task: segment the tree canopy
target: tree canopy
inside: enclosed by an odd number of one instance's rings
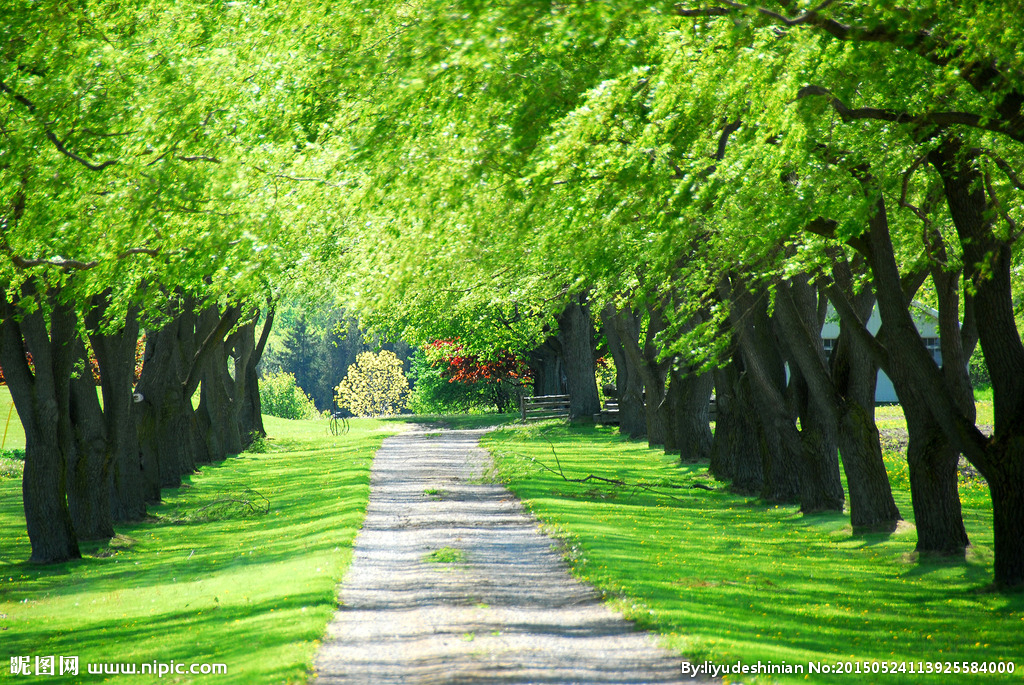
[[[539,386],[565,372],[575,396],[591,391],[595,348],[605,346],[615,355],[620,399],[633,413],[627,430],[686,458],[709,459],[716,474],[770,500],[798,501],[806,512],[843,510],[838,449],[849,481],[874,483],[850,495],[853,520],[891,527],[899,517],[881,468],[871,401],[876,366],[890,374],[908,416],[910,465],[921,552],[962,553],[967,543],[956,497],[955,459],[962,453],[990,482],[995,512],[997,583],[1024,585],[1024,451],[1024,357],[1019,236],[1024,215],[1024,67],[1019,9],[1007,2],[767,1],[484,3],[472,0],[326,3],[120,3],[91,0],[71,8],[57,2],[7,2],[0,16],[5,48],[0,61],[0,182],[6,371],[26,345],[42,360],[44,343],[84,324],[100,301],[109,330],[136,316],[154,328],[210,306],[189,328],[193,366],[182,375],[187,395],[201,374],[209,417],[226,372],[197,363],[207,349],[250,348],[256,309],[282,295],[320,296],[358,310],[367,323],[421,345],[451,339],[486,364],[510,354],[539,368],[553,355],[565,365],[534,377]],[[991,437],[976,422],[966,363],[979,342],[994,385],[995,417]],[[942,364],[936,364],[906,309],[914,297],[935,306],[939,318]],[[818,334],[830,306],[843,325],[836,351],[826,351]],[[706,411],[713,384],[720,411],[713,442]],[[876,300],[884,326],[876,336],[863,325]],[[54,348],[54,378],[72,373]],[[40,311],[34,329],[21,318]]]

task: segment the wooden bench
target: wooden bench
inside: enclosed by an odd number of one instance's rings
[[[522,421],[534,421],[555,418],[569,419],[570,395],[550,395],[548,396],[526,396],[522,398],[520,404]]]
[[[617,402],[613,400],[606,400],[602,409],[599,413],[594,414],[594,423],[597,425],[619,425],[619,408]]]

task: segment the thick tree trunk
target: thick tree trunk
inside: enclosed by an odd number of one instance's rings
[[[147,499],[159,499],[159,490],[151,491],[143,472],[133,405],[133,392],[136,348],[139,330],[137,310],[129,311],[124,325],[119,331],[101,332],[100,326],[105,307],[105,298],[87,315],[87,325],[90,331],[90,339],[100,370],[103,401],[103,418],[108,449],[111,454],[111,512],[115,522],[139,521],[146,516],[145,503]]]
[[[709,466],[710,473],[719,480],[731,480],[736,472],[736,453],[732,446],[732,436],[736,429],[738,415],[736,414],[733,384],[738,375],[731,361],[728,366],[713,370],[716,399],[716,425],[713,436]]]
[[[917,548],[918,553],[956,556],[963,556],[969,541],[963,522],[957,479],[958,450],[951,445],[940,427],[923,407],[915,403],[904,405],[909,437],[907,452],[912,500],[918,537]]]
[[[644,411],[647,441],[650,447],[662,447],[669,453],[675,451],[675,434],[669,435],[668,406],[665,400],[666,382],[669,362],[657,362],[657,351],[654,345],[654,339],[658,332],[663,329],[662,321],[656,308],[649,307],[650,317],[643,349],[637,337],[640,330],[639,316],[629,310],[621,310],[613,322],[631,368],[636,369],[644,387]]]
[[[808,392],[799,370],[794,364],[791,368],[791,385],[795,384],[798,388],[797,392],[800,421],[799,438],[802,469],[800,474],[801,508],[802,513],[842,512],[845,499],[838,463],[837,434],[838,430],[833,407],[827,407]]]
[[[1001,588],[1019,590],[1024,588],[1024,447],[1018,442],[1014,445],[1006,445],[1000,465],[1003,471],[989,481],[993,507],[994,548],[995,552],[994,569],[995,585]]]
[[[884,328],[878,333],[889,355],[890,367],[886,370],[892,381],[906,416],[908,432],[908,460],[912,498],[918,535],[917,551],[924,554],[963,555],[968,541],[962,521],[957,483],[958,452],[931,411],[929,394],[934,391],[949,397],[949,389],[924,344],[908,310],[908,303],[896,262],[890,236],[884,200],[879,198],[866,235],[868,258],[871,263],[879,309]],[[946,331],[945,335],[955,335],[959,332]]]
[[[826,302],[803,274],[778,283],[775,322],[777,336],[787,341],[791,395],[795,402],[800,421],[799,438],[802,467],[800,475],[801,509],[805,514],[828,511],[842,512],[845,499],[839,469],[837,443],[838,398],[827,372],[827,363],[820,335],[826,312]]]
[[[687,375],[674,368],[670,373],[670,381],[668,391],[671,427],[683,462],[695,462],[709,460],[711,455],[712,433],[710,428],[709,403],[714,381],[711,373],[695,374],[691,369]]]
[[[763,467],[757,435],[758,427],[754,412],[749,385],[749,378],[743,373],[741,356],[734,350],[732,359],[728,364],[714,372],[716,395],[716,426],[713,438],[709,469],[716,478],[732,481],[731,489],[739,494],[752,495],[759,493],[763,487]]]
[[[69,307],[55,301],[49,316],[49,329],[41,306],[30,312],[25,312],[2,300],[0,318],[0,363],[26,435],[26,451],[22,485],[24,510],[31,551],[30,561],[36,563],[57,563],[81,556],[67,505],[65,475],[69,452],[73,447],[70,417],[70,378],[74,363],[75,315]],[[26,350],[32,354],[35,372],[29,369],[25,356]],[[22,291],[28,296],[38,296],[34,288],[27,284]]]
[[[787,421],[778,423],[762,418],[757,421],[757,437],[762,464],[763,480],[761,496],[766,502],[796,504],[800,502],[801,493],[799,467],[800,460],[799,449],[799,437],[795,427]],[[765,401],[763,395],[759,395],[756,412],[761,415],[769,414],[772,410]]]
[[[161,329],[148,335],[143,370],[137,389],[143,400],[138,405],[138,431],[144,469],[159,468],[159,487],[179,487],[183,475],[194,472],[197,463],[209,461],[205,440],[201,438],[191,400],[196,384],[187,390],[185,381],[195,353],[194,330],[194,319],[189,298],[184,298],[178,315]]]
[[[570,398],[569,416],[571,420],[592,421],[593,415],[600,411],[600,403],[595,374],[594,341],[594,329],[587,306],[577,301],[571,301],[559,317],[558,322],[559,327],[558,336],[565,368]]]
[[[730,318],[745,369],[749,376],[757,424],[757,438],[762,461],[763,479],[762,496],[766,501],[787,503],[800,501],[800,440],[796,425],[796,417],[786,398],[786,373],[783,359],[768,311],[767,291],[752,292],[737,278],[735,283],[723,286],[723,295],[731,301]]]
[[[139,413],[137,425],[144,471],[151,482],[156,468],[157,490],[166,487],[178,487],[185,470],[180,452],[190,448],[191,441],[187,427],[183,427],[175,419],[181,404],[181,383],[173,357],[176,346],[178,319],[174,319],[159,330],[148,334],[141,378],[136,389],[142,400],[139,404]],[[152,502],[152,485],[148,501]]]
[[[528,366],[531,370],[534,380],[533,394],[539,396],[564,394],[564,389],[562,385],[562,366],[557,337],[551,337],[532,351],[529,356]]]
[[[239,454],[242,450],[241,438],[239,434],[238,405],[235,401],[235,382],[230,376],[228,369],[229,359],[227,343],[223,339],[212,342],[212,350],[202,365],[199,406],[195,414],[201,434],[205,437],[205,453],[208,459],[215,462],[223,460],[228,454]],[[208,308],[200,315],[197,325],[197,338],[203,341],[214,331],[221,319],[219,307],[213,306]]]
[[[894,531],[901,515],[893,497],[881,450],[880,439],[874,416],[877,368],[868,350],[846,323],[842,323],[837,344],[830,361],[830,373],[837,392],[840,397],[837,440],[848,485],[851,519],[854,531]],[[851,274],[845,262],[837,267],[837,282],[841,282],[846,290],[855,311],[862,321],[867,321],[873,309],[875,295],[868,289],[857,295],[853,295]]]
[[[616,311],[614,304],[609,303],[602,312],[602,320],[605,334],[616,366],[619,415],[619,433],[634,439],[646,438],[646,422],[644,414],[643,384],[640,372],[626,352],[615,322],[615,318],[623,315]],[[633,339],[639,338],[639,330],[632,330],[632,323],[636,322],[636,317],[631,315],[624,322],[628,335]]]
[[[850,502],[851,524],[855,532],[891,532],[895,530],[898,522],[902,517],[893,498],[880,447],[879,433],[872,417],[860,407],[852,403],[846,405],[839,424],[837,439],[847,480]]]
[[[85,374],[72,380],[71,391],[70,416],[74,433],[74,449],[70,451],[67,468],[67,495],[69,511],[77,538],[81,540],[106,540],[114,536],[111,502],[112,484],[112,454],[108,446],[108,437],[94,381],[86,366]],[[85,347],[79,343],[81,359],[85,359]]]
[[[944,415],[934,396],[929,396],[940,424],[950,438],[960,445],[965,455],[987,480],[992,495],[995,536],[995,585],[1003,587],[1024,588],[1024,510],[1021,500],[1024,495],[1024,377],[1024,350],[1016,324],[1011,270],[1013,262],[1012,244],[1000,235],[993,224],[997,213],[989,203],[975,151],[965,154],[959,139],[948,138],[930,153],[929,160],[941,177],[947,202],[963,251],[964,277],[974,288],[973,311],[979,324],[977,333],[992,381],[994,398],[994,433],[989,440],[960,417]],[[947,351],[943,345],[944,365]],[[948,383],[950,377],[943,368]]]

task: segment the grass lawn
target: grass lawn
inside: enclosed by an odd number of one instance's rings
[[[848,515],[802,516],[794,506],[769,506],[755,499],[730,494],[707,475],[706,465],[679,465],[675,458],[621,438],[611,428],[573,427],[550,423],[507,427],[485,436],[484,445],[495,455],[498,475],[556,535],[562,538],[575,573],[596,586],[637,624],[662,634],[667,646],[697,662],[789,665],[846,661],[911,662],[1015,661],[1015,675],[813,675],[741,677],[742,682],[916,683],[921,682],[1020,682],[1024,669],[1024,595],[1003,595],[986,590],[992,576],[991,506],[984,485],[965,481],[961,489],[965,520],[973,545],[965,561],[919,561],[914,553],[915,535],[905,469],[892,474],[894,493],[907,524],[894,534],[852,535]],[[622,487],[595,482],[569,483],[557,475],[558,461],[567,477],[578,478],[593,474],[634,484],[703,484],[716,490]],[[900,458],[889,453],[886,461],[898,470]]]
[[[5,386],[0,386],[0,449],[23,449],[25,445],[24,431],[13,403],[9,389]]]
[[[83,560],[49,567],[28,566],[29,547],[23,519],[19,478],[0,478],[0,680],[10,679],[10,656],[79,656],[79,677],[46,677],[45,682],[99,682],[102,677],[86,673],[87,663],[227,664],[227,676],[164,676],[159,682],[306,683],[318,641],[336,606],[335,589],[350,560],[352,542],[365,514],[371,458],[385,435],[398,429],[398,425],[368,420],[353,420],[350,434],[330,437],[323,422],[266,419],[271,451],[261,454],[244,454],[204,468],[177,491],[165,491],[165,503],[150,509],[152,520],[118,528],[120,534],[108,545],[83,547]],[[260,515],[236,506],[206,507],[221,498],[258,499],[251,490],[269,499],[269,512]],[[111,682],[155,683],[154,675],[112,678]]]

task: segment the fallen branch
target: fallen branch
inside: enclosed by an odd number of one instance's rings
[[[270,502],[267,497],[253,489],[246,489],[240,496],[226,497],[212,501],[187,514],[175,518],[170,521],[177,524],[222,520],[234,516],[255,516],[266,515],[270,509]]]
[[[653,484],[639,482],[635,483],[629,483],[623,480],[603,477],[592,473],[580,478],[572,478],[565,474],[556,451],[552,442],[548,440],[557,468],[553,468],[531,456],[519,454],[517,456],[524,456],[543,469],[557,475],[565,482],[582,483],[600,482],[621,487],[632,487],[633,491],[644,490],[662,494],[677,500],[682,499],[667,493],[659,492],[656,488],[687,489],[700,489],[713,492],[718,489],[701,483],[692,483],[687,486],[669,483]]]

